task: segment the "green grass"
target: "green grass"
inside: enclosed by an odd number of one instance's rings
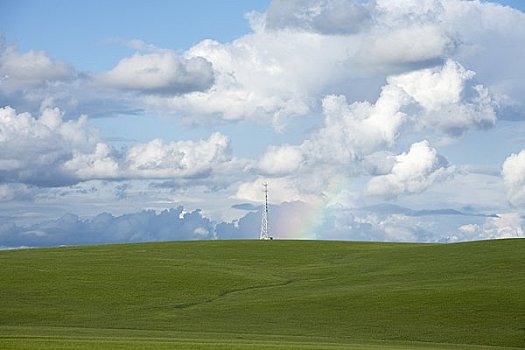
[[[443,245],[303,241],[229,241],[156,243],[0,251],[0,349],[321,349],[460,349],[525,348],[525,240],[518,239]]]

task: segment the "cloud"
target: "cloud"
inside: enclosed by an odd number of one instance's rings
[[[135,114],[144,107],[132,94],[105,88],[100,84],[93,84],[94,76],[91,72],[79,72],[68,63],[50,57],[46,51],[34,51],[20,52],[15,45],[6,45],[0,32],[0,107],[8,106],[35,114],[44,109],[50,107],[58,106],[70,116],[77,116],[88,114],[92,117],[98,117],[119,114]]]
[[[270,235],[277,239],[315,239],[315,236],[308,226],[315,215],[309,215],[313,213],[313,207],[309,204],[299,201],[293,201],[291,202],[285,202],[278,205],[269,205],[269,220],[268,225]],[[216,229],[216,234],[218,239],[258,239],[260,234],[261,216],[262,207],[260,206],[256,212],[251,212],[240,218],[229,223],[225,222],[217,224]]]
[[[242,203],[240,204],[231,205],[233,206],[231,208],[240,210],[249,211],[258,210],[260,206],[249,203]]]
[[[191,93],[168,100],[161,97],[148,98],[146,102],[153,108],[160,108],[166,110],[176,110],[189,117],[195,122],[213,120],[217,121],[258,120],[272,123],[275,128],[281,127],[289,116],[303,115],[310,111],[312,101],[310,96],[318,91],[329,81],[336,78],[331,72],[328,61],[335,64],[344,53],[343,39],[333,38],[323,38],[317,34],[303,33],[298,35],[284,32],[277,34],[263,32],[245,36],[225,45],[211,40],[206,40],[193,47],[185,54],[189,57],[202,57],[211,62],[215,72],[215,83],[208,91]],[[324,49],[322,56],[318,49]],[[309,60],[302,59],[307,55]]]
[[[395,142],[399,127],[405,122],[406,114],[400,110],[405,102],[406,96],[398,89],[386,84],[382,89],[377,101],[373,104],[366,102],[355,102],[349,105],[345,97],[332,95],[323,98],[323,112],[325,119],[324,125],[309,142],[305,142],[303,146],[311,156],[319,155],[324,158],[328,157],[339,162],[350,162],[374,151],[381,147],[390,146]]]
[[[320,99],[335,92],[349,96],[352,103],[356,96],[367,96],[378,88],[378,84],[384,77],[432,67],[440,67],[447,62],[441,76],[433,76],[442,80],[438,88],[442,87],[449,76],[452,84],[459,81],[459,88],[472,78],[472,70],[465,69],[458,63],[464,60],[476,67],[483,82],[490,75],[489,84],[472,84],[460,92],[462,99],[456,107],[440,110],[448,113],[447,124],[439,124],[435,113],[426,117],[447,133],[462,133],[473,123],[487,127],[494,123],[493,101],[486,91],[494,88],[502,92],[498,100],[516,104],[521,100],[517,92],[503,86],[509,82],[515,87],[522,84],[511,75],[500,81],[491,71],[508,69],[499,65],[501,58],[520,71],[517,56],[512,53],[504,56],[492,52],[508,52],[508,47],[518,47],[524,37],[519,29],[516,34],[507,23],[525,23],[525,14],[493,4],[462,1],[405,1],[401,4],[390,4],[384,1],[369,2],[333,0],[329,1],[296,0],[292,1],[273,1],[265,13],[250,15],[253,32],[226,44],[206,39],[186,52],[187,57],[203,57],[212,63],[216,74],[216,83],[209,91],[192,93],[169,100],[160,97],[146,100],[150,107],[166,110],[176,110],[201,120],[229,121],[246,119],[270,121],[280,131],[291,117],[317,112]],[[352,82],[369,87],[369,93],[365,94],[354,87]],[[454,125],[452,116],[459,112],[464,116]],[[437,68],[420,73],[430,78]],[[489,19],[493,10],[497,15],[496,19]],[[474,18],[484,19],[473,24]],[[481,49],[488,54],[480,57]]]
[[[149,44],[139,39],[127,39],[119,37],[113,37],[105,40],[104,42],[108,44],[116,44],[124,46],[139,52],[156,52],[161,51],[161,49],[152,44]]]
[[[97,143],[93,152],[86,154],[75,150],[72,155],[71,159],[64,162],[62,166],[65,171],[74,175],[78,180],[101,179],[110,179],[122,176],[119,167],[118,161],[115,157],[114,152],[108,145],[99,142]]]
[[[525,95],[525,71],[519,58],[525,56],[525,46],[515,44],[522,41],[525,36],[525,13],[510,7],[504,7],[496,3],[476,1],[441,1],[445,10],[441,16],[436,19],[443,26],[453,33],[459,44],[455,52],[455,58],[468,68],[477,72],[478,79],[503,101],[499,101],[505,106],[512,107],[511,110],[521,110],[521,116],[501,108],[500,119],[525,119],[523,99]]]
[[[395,162],[389,174],[373,177],[367,184],[365,191],[368,195],[375,195],[389,197],[394,197],[403,193],[408,194],[421,192],[431,186],[434,182],[439,181],[451,175],[455,168],[449,166],[445,158],[439,155],[436,150],[429,145],[428,141],[425,140],[411,145],[410,150],[395,157]]]
[[[100,214],[90,219],[83,220],[72,214],[67,214],[58,219],[29,226],[19,226],[12,224],[6,224],[0,225],[0,246],[11,247],[28,246],[32,247],[43,246],[90,244],[126,242],[166,241],[179,240],[214,239],[214,227],[211,221],[203,216],[198,210],[190,212],[185,211],[183,207],[174,208],[157,213],[151,210],[119,216],[114,216],[107,213]]]
[[[447,34],[443,29],[436,25],[430,24],[420,24],[416,25],[410,25],[399,28],[377,28],[373,33],[369,35],[369,40],[363,40],[362,44],[356,54],[355,61],[361,64],[364,68],[374,72],[384,72],[389,73],[424,66],[433,65],[440,62],[451,51],[454,46],[453,40]],[[416,41],[419,45],[413,45]]]
[[[505,213],[503,214],[499,214],[498,217],[492,218],[487,218],[483,224],[469,224],[461,225],[454,234],[444,237],[444,241],[449,242],[493,239],[516,238],[521,238],[525,237],[524,230],[523,231],[524,224],[523,220],[519,213]]]
[[[63,186],[94,179],[186,178],[210,176],[213,170],[227,171],[229,166],[234,167],[243,165],[231,157],[229,138],[219,133],[214,133],[206,140],[164,142],[158,139],[142,144],[137,144],[124,152],[118,152],[99,140],[98,131],[89,125],[85,116],[75,121],[63,121],[63,113],[57,108],[46,108],[37,119],[28,113],[17,114],[11,107],[0,108],[0,182],[15,182],[43,186]]]
[[[322,102],[324,119],[324,125],[300,145],[270,146],[259,162],[259,168],[265,173],[273,175],[284,175],[294,173],[303,167],[321,162],[350,165],[354,162],[359,162],[372,154],[393,146],[398,138],[405,133],[423,129],[430,132],[452,136],[460,135],[470,129],[489,127],[495,123],[494,101],[484,87],[477,85],[468,90],[466,83],[475,75],[457,63],[449,60],[441,66],[418,70],[409,73],[389,76],[374,104],[364,101],[349,104],[345,96],[330,95],[323,98]]]
[[[15,110],[9,107],[0,108],[0,181],[5,182],[17,182],[45,186],[54,186],[72,183],[76,181],[66,172],[61,167],[63,163],[70,159],[73,152],[89,153],[98,137],[96,131],[88,126],[86,116],[74,121],[64,122],[62,112],[57,108],[45,109],[39,118],[34,118],[28,113],[17,114]]]
[[[402,194],[421,193],[454,173],[454,168],[426,141],[413,144],[409,152],[396,156],[391,150],[397,148],[398,139],[420,133],[442,137],[455,137],[469,130],[487,127],[495,122],[494,102],[483,87],[473,86],[469,96],[468,81],[475,75],[454,61],[446,61],[442,66],[417,70],[409,73],[394,75],[387,78],[387,84],[383,86],[374,104],[367,101],[348,103],[346,96],[330,95],[322,99],[324,125],[316,130],[299,145],[270,146],[258,160],[257,169],[260,173],[281,179],[288,189],[294,188],[288,200],[297,199],[308,201],[326,189],[333,177],[342,174],[347,177],[357,177],[361,175],[375,175],[365,187],[364,194],[389,198],[394,198]],[[253,200],[253,196],[244,195],[247,187],[243,187],[240,198]]]
[[[258,161],[257,168],[261,173],[280,178],[295,193],[291,198],[309,201],[330,186],[331,179],[338,174],[355,178],[361,175],[375,175],[365,186],[363,194],[393,199],[402,194],[416,194],[427,190],[434,184],[450,177],[456,170],[426,141],[414,143],[407,153],[395,155],[392,150],[399,147],[396,142],[402,137],[404,141],[419,133],[441,137],[456,137],[469,130],[488,127],[496,121],[493,99],[483,87],[469,84],[474,74],[456,62],[448,60],[443,65],[388,77],[375,103],[367,101],[348,103],[346,96],[328,95],[322,100],[324,124],[299,145],[270,146]],[[253,199],[249,195],[238,198]],[[244,187],[238,194],[246,192]]]
[[[323,232],[320,236],[326,239],[346,239],[376,241],[397,241],[406,242],[424,240],[425,230],[419,226],[422,224],[417,220],[408,216],[400,214],[392,214],[381,216],[372,213],[368,213],[364,215],[354,215],[342,212],[335,214],[335,222],[334,227],[331,231]]]
[[[338,0],[332,1],[302,0],[273,0],[268,8],[264,19],[266,28],[274,30],[281,29],[291,29],[311,31],[318,33],[329,34],[349,34],[358,32],[368,25],[371,19],[371,5],[357,1]]]
[[[15,46],[5,46],[0,36],[0,89],[9,91],[31,87],[36,87],[48,83],[59,81],[71,80],[75,75],[74,69],[62,61],[51,59],[45,51],[29,51],[21,54]]]
[[[214,84],[214,73],[211,63],[200,57],[183,58],[177,55],[174,51],[159,49],[138,40],[130,40],[125,43],[147,53],[139,52],[132,56],[123,59],[111,70],[105,73],[83,72],[76,72],[74,68],[62,61],[53,59],[44,51],[19,52],[15,45],[6,46],[0,36],[0,100],[0,105],[8,105],[35,113],[44,101],[51,99],[64,110],[72,114],[87,114],[98,117],[119,114],[134,114],[145,109],[145,97],[152,95],[161,95],[167,97],[194,91],[204,91]]]
[[[210,40],[205,40],[191,48],[186,54],[190,57],[203,57],[212,62],[216,75],[216,84],[206,92],[197,92],[167,100],[160,97],[147,99],[150,106],[169,110],[177,110],[191,117],[193,121],[211,120],[220,121],[255,120],[271,123],[276,130],[283,130],[290,118],[304,115],[317,111],[320,99],[331,89],[339,89],[354,78],[362,75],[361,71],[348,63],[360,39],[353,36],[325,35],[321,33],[282,29],[284,30],[257,30],[230,43],[223,44]]]
[[[215,131],[208,140],[190,141],[178,141],[166,144],[158,139],[149,142],[145,144],[138,144],[129,149],[125,158],[129,175],[133,176],[149,178],[192,177],[206,176],[211,172],[214,166],[232,160],[229,139],[225,136]]]
[[[453,210],[427,210],[415,211],[407,208],[384,205],[362,208],[346,208],[338,206],[310,204],[298,200],[269,206],[269,224],[270,234],[277,239],[314,239],[368,241],[425,242],[451,242],[473,240],[523,237],[523,220],[518,213],[501,214],[496,217],[488,217],[475,214],[469,215]],[[200,210],[188,211],[181,207],[159,211],[149,210],[117,216],[105,212],[88,219],[81,219],[77,215],[67,214],[55,220],[50,220],[30,225],[21,226],[8,222],[0,224],[0,246],[4,247],[73,245],[107,243],[215,239],[259,239],[262,206],[254,207],[242,217],[228,222],[224,221],[214,222],[204,216]]]
[[[264,189],[263,184],[267,182],[271,192],[268,198],[269,202],[274,203],[280,203],[288,201],[300,201],[298,200],[308,201],[313,198],[307,194],[303,194],[301,190],[296,186],[295,182],[285,178],[276,178],[268,180],[260,178],[254,181],[248,182],[242,182],[238,187],[237,191],[234,196],[235,199],[244,200],[261,203],[264,202]]]
[[[497,217],[487,217],[476,213],[468,214],[450,209],[417,211],[402,207],[389,205],[381,205],[359,208],[350,208],[321,203],[311,204],[298,201],[269,206],[269,229],[272,236],[277,239],[313,239],[365,241],[428,242],[447,242],[516,237],[523,237],[522,220],[518,214],[504,214]],[[216,224],[216,234],[218,239],[258,239],[261,222],[261,208],[256,212],[251,212],[237,220],[230,222],[224,222]],[[467,230],[475,228],[475,234],[459,234]]]
[[[298,147],[287,145],[282,146],[270,146],[269,148],[259,161],[259,168],[264,173],[275,175],[292,173],[298,170],[303,160],[303,155],[301,151]]]
[[[389,84],[396,86],[403,90],[421,110],[415,117],[415,122],[424,128],[431,129],[435,128],[448,135],[460,135],[471,128],[487,128],[493,126],[496,121],[496,102],[485,87],[479,84],[473,86],[469,83],[476,73],[466,69],[457,62],[447,60],[444,66],[429,68],[387,78]]]
[[[442,242],[463,241],[485,239],[504,238],[504,236],[487,235],[478,237],[472,236],[457,236],[458,227],[470,225],[480,227],[486,222],[491,222],[500,218],[488,217],[476,213],[466,214],[452,209],[430,210],[414,210],[397,206],[381,205],[354,209],[344,208],[329,208],[324,217],[323,224],[319,226],[317,239],[324,239],[371,241],[422,242]],[[455,236],[455,241],[451,238]]]
[[[157,50],[159,51],[144,54],[136,52],[133,56],[122,59],[112,70],[102,74],[98,77],[99,81],[106,86],[113,88],[140,92],[148,94],[166,94],[171,95],[182,94],[194,91],[204,91],[211,87],[214,81],[214,75],[211,63],[202,57],[198,57],[182,58],[177,56],[175,52],[168,50]]]
[[[445,126],[435,114],[427,116],[425,125],[435,125],[449,133],[463,133],[474,122],[483,127],[493,125],[491,95],[497,96],[501,118],[514,119],[523,117],[524,78],[520,58],[525,49],[521,44],[525,35],[525,14],[511,8],[478,1],[441,0],[407,1],[392,4],[388,1],[298,0],[289,1],[277,0],[272,2],[265,13],[251,13],[252,32],[226,43],[206,39],[177,56],[174,51],[160,49],[139,40],[116,39],[140,51],[134,55],[123,59],[110,71],[99,75],[90,73],[59,86],[49,87],[56,99],[70,105],[68,111],[102,115],[117,111],[151,110],[177,116],[189,123],[209,124],[245,120],[255,120],[270,123],[278,130],[283,131],[291,118],[319,112],[322,98],[328,95],[345,95],[349,103],[375,95],[387,76],[406,73],[423,68],[438,67],[448,60],[460,63],[466,72],[475,71],[480,82],[466,88],[470,105],[462,104],[441,112],[448,114]],[[39,84],[43,81],[65,81],[74,73],[62,62],[51,59],[43,52],[16,53],[9,69],[25,74]],[[47,92],[34,87],[10,96],[12,106],[17,99],[21,107],[34,106],[35,101],[49,96]],[[460,112],[463,116],[454,124],[451,116]],[[46,68],[25,69],[25,61],[38,62],[26,66]],[[11,55],[12,49],[3,48],[5,58]],[[1,83],[5,87],[9,79]],[[94,80],[100,84],[90,84]]]
[[[27,186],[23,184],[18,184],[0,184],[0,202],[8,202],[22,200],[29,200],[33,198],[34,194],[31,187]]]
[[[98,185],[109,179],[114,184],[122,180],[162,179],[147,189],[112,188],[110,198],[134,195],[138,202],[148,194],[150,202],[172,203],[175,196],[198,207],[203,202],[217,212],[239,199],[261,203],[263,175],[271,178],[271,201],[275,203],[298,200],[331,208],[346,204],[318,222],[327,223],[326,237],[414,240],[431,240],[437,235],[432,227],[406,215],[356,214],[348,210],[354,202],[399,197],[400,201],[428,203],[428,199],[501,209],[502,179],[465,173],[440,184],[454,170],[435,149],[444,139],[453,141],[472,130],[491,128],[498,119],[520,119],[524,114],[525,78],[522,67],[525,15],[518,11],[480,1],[436,0],[407,0],[399,1],[285,0],[273,1],[266,12],[250,14],[252,31],[230,42],[205,40],[183,52],[162,49],[135,39],[125,43],[139,52],[123,59],[111,70],[103,74],[87,73],[78,74],[67,64],[49,57],[46,52],[18,52],[15,47],[2,46],[0,72],[0,105],[31,105],[20,114],[7,107],[0,109],[0,199],[32,197],[35,186],[64,186],[92,180]],[[278,131],[291,131],[294,140],[304,128],[311,134],[294,143],[268,145],[267,151],[255,160],[236,159],[227,136],[216,132],[201,140],[150,140],[119,151],[100,139],[86,118],[70,111],[90,111],[90,117],[147,110],[175,116],[188,123],[209,126],[243,120],[271,125]],[[525,204],[520,164],[512,155],[504,164],[501,174],[507,189],[509,202],[517,207]],[[350,186],[331,186],[334,178],[344,178]],[[217,198],[216,189],[229,203],[224,206]],[[231,228],[234,236],[239,233],[230,221],[225,228]],[[465,188],[474,189],[475,196],[466,195]],[[387,231],[393,225],[402,228],[399,232]],[[360,197],[364,185],[369,196]]]
[[[507,193],[507,198],[512,205],[521,206],[525,205],[525,150],[523,150],[518,153],[511,154],[503,163],[501,172]]]
[[[380,95],[375,104],[371,104],[367,102],[356,102],[349,105],[345,97],[333,95],[327,96],[323,99],[324,126],[319,129],[308,139],[298,146],[271,146],[259,161],[259,168],[267,174],[280,175],[294,173],[302,166],[308,169],[321,163],[350,166],[354,162],[375,151],[382,147],[387,147],[395,142],[399,128],[406,119],[406,115],[400,109],[406,97],[400,90],[387,85],[382,90]]]
[[[398,25],[406,22],[413,23],[418,23],[430,21],[438,19],[440,15],[442,15],[446,9],[444,0],[402,0],[397,2],[393,2],[386,0],[376,0],[376,9],[379,15],[385,16],[385,22],[390,25]]]
[[[388,83],[397,86],[403,90],[426,111],[438,111],[447,106],[461,102],[462,97],[465,86],[465,82],[473,78],[475,73],[466,69],[456,62],[449,60],[441,67],[420,70],[388,78]]]

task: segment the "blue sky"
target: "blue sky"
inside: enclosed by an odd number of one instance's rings
[[[0,1],[0,247],[130,241],[217,238],[258,238],[262,182],[269,182],[273,214],[269,225],[277,238],[407,241],[451,241],[522,236],[525,204],[525,71],[520,58],[525,56],[525,6],[522,1],[407,0],[403,2],[335,0],[215,1],[19,1]],[[113,235],[102,234],[95,222],[104,213],[105,226]],[[179,229],[166,233],[157,222],[170,222]],[[74,231],[91,233],[92,238],[73,239]],[[124,222],[138,223],[135,230],[122,228]],[[445,215],[440,209],[456,210]]]
[[[1,30],[23,50],[44,50],[54,57],[58,57],[72,64],[80,70],[101,71],[110,69],[123,57],[134,51],[119,45],[110,45],[111,39],[139,39],[156,46],[184,50],[206,38],[215,38],[221,41],[230,41],[250,30],[244,14],[253,10],[264,11],[269,1],[219,1],[199,0],[188,2],[176,2],[163,0],[145,1],[130,1],[118,0],[109,2],[100,0],[86,1],[53,0],[44,2],[23,0],[21,1],[2,1]]]

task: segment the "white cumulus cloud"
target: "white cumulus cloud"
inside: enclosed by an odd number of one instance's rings
[[[517,206],[521,206],[525,205],[525,150],[523,150],[518,153],[511,154],[503,163],[501,173],[507,192],[507,196],[510,203]]]
[[[367,194],[387,197],[393,197],[404,193],[409,194],[422,192],[436,182],[448,176],[453,172],[454,168],[448,165],[448,162],[435,151],[426,140],[411,145],[410,150],[395,157],[395,162],[389,174],[373,177],[368,183],[365,190]]]
[[[121,173],[118,162],[115,158],[111,149],[108,145],[99,142],[96,145],[93,153],[86,154],[78,151],[74,151],[70,160],[66,161],[63,165],[63,169],[75,175],[79,179],[87,180],[92,179],[105,179],[118,178]]]
[[[50,82],[68,80],[74,77],[74,70],[64,62],[50,58],[46,52],[42,51],[30,51],[22,53],[14,46],[8,46],[4,47],[0,38],[0,88],[5,88],[9,90],[38,86]]]
[[[394,72],[407,69],[407,67],[432,64],[443,58],[454,46],[453,41],[441,27],[431,24],[414,25],[404,26],[400,28],[377,28],[376,31],[369,35],[368,40],[363,40],[362,44],[356,54],[355,61],[360,63],[366,69],[376,72]],[[413,44],[418,42],[418,46]]]
[[[441,113],[447,114],[446,123],[440,124],[436,113],[427,113],[425,125],[437,125],[441,130],[451,134],[463,133],[471,124],[490,127],[495,121],[494,103],[487,89],[497,88],[502,93],[500,97],[516,102],[517,93],[502,84],[520,85],[519,80],[509,76],[499,83],[486,70],[508,70],[498,64],[502,58],[515,68],[519,65],[516,55],[478,55],[480,49],[496,52],[505,52],[512,42],[518,47],[523,38],[507,25],[507,20],[516,23],[525,22],[525,14],[499,6],[471,1],[448,0],[391,2],[387,1],[369,2],[332,0],[320,1],[289,1],[273,1],[265,13],[251,15],[253,32],[228,43],[206,40],[194,46],[185,54],[189,57],[203,57],[212,63],[216,74],[216,84],[208,91],[192,93],[172,99],[158,97],[146,99],[149,107],[181,111],[195,118],[221,120],[259,119],[271,121],[277,129],[282,128],[288,117],[307,114],[318,110],[319,100],[336,91],[351,97],[363,94],[353,84],[365,85],[376,90],[381,77],[418,71],[427,95],[431,93],[428,82],[440,80],[434,90],[442,94],[448,78],[450,85],[449,97],[460,97],[453,106],[441,109]],[[462,59],[480,70],[481,82],[490,77],[485,87],[472,81],[473,72],[461,65]],[[430,101],[408,87],[423,104]],[[475,17],[484,18],[474,29],[472,21]],[[491,12],[497,13],[497,18],[489,21]],[[491,62],[478,63],[486,57],[490,58]],[[435,66],[426,73],[420,69]],[[454,122],[455,114],[463,115]],[[437,101],[430,104],[435,108]]]
[[[15,110],[9,107],[0,108],[0,180],[4,182],[17,182],[42,185],[55,185],[68,183],[73,181],[70,175],[63,171],[62,164],[71,158],[72,152],[90,153],[98,137],[96,131],[87,124],[87,117],[82,117],[75,121],[63,121],[61,111],[57,108],[45,109],[38,119],[27,113],[17,114]]]
[[[208,91],[191,93],[168,100],[161,97],[147,99],[151,106],[182,111],[196,120],[213,118],[217,120],[260,120],[270,122],[277,128],[281,127],[290,116],[304,115],[310,111],[315,103],[314,97],[328,84],[342,79],[332,67],[341,67],[349,49],[348,37],[325,37],[317,33],[280,31],[275,33],[263,31],[244,36],[230,43],[223,44],[212,40],[206,40],[193,47],[185,54],[189,57],[202,57],[212,63],[216,76],[215,84]]]
[[[9,182],[31,184],[42,186],[61,186],[94,179],[118,179],[208,177],[216,167],[223,172],[228,170],[228,166],[235,167],[243,165],[232,158],[229,141],[227,137],[219,133],[213,133],[207,140],[162,142],[159,138],[143,144],[136,144],[123,153],[116,151],[99,139],[97,130],[90,126],[85,116],[75,121],[64,121],[62,112],[57,108],[46,108],[37,119],[28,113],[17,114],[11,107],[0,108],[0,182]]]
[[[280,203],[290,201],[296,201],[300,200],[308,202],[312,201],[312,197],[307,195],[302,194],[294,182],[284,178],[277,178],[269,180],[259,179],[254,181],[241,183],[238,187],[237,191],[233,197],[240,200],[245,200],[259,203],[264,202],[264,189],[263,184],[267,182],[271,192],[268,200],[272,203]]]
[[[298,170],[300,166],[314,167],[318,164],[326,163],[334,165],[344,165],[348,166],[383,147],[391,146],[395,142],[399,128],[406,119],[406,114],[400,111],[406,96],[401,90],[387,85],[383,89],[375,105],[368,102],[355,102],[349,105],[345,97],[333,95],[326,96],[323,100],[324,125],[301,144],[296,146],[285,145],[280,147],[274,146],[270,147],[260,160],[259,165],[264,172],[275,175],[282,175],[292,173]]]
[[[297,171],[300,167],[303,160],[303,155],[299,147],[288,145],[278,147],[276,146],[271,146],[259,161],[259,167],[262,172],[269,174],[288,174]]]
[[[525,49],[521,44],[525,35],[525,13],[488,2],[453,0],[396,1],[294,0],[274,0],[264,13],[251,13],[252,32],[227,43],[206,39],[178,55],[172,50],[163,50],[138,40],[130,40],[128,44],[141,52],[123,59],[111,70],[100,75],[88,74],[86,80],[101,81],[103,86],[116,88],[110,94],[98,84],[87,84],[77,81],[54,91],[55,96],[84,112],[99,100],[98,108],[111,104],[112,110],[132,110],[149,109],[179,116],[190,122],[204,124],[245,120],[265,121],[282,131],[290,118],[318,112],[325,95],[345,95],[350,103],[374,96],[387,76],[412,72],[421,68],[438,67],[449,59],[464,67],[462,80],[472,83],[462,91],[462,103],[440,110],[447,122],[441,123],[435,111],[427,115],[425,125],[434,125],[450,134],[463,133],[472,123],[482,127],[493,125],[495,118],[492,94],[497,96],[502,118],[523,119],[523,99],[525,88],[521,59]],[[20,53],[11,48],[3,48],[4,62],[0,85],[4,87],[14,84],[38,85],[43,81],[67,80],[74,72],[63,62],[51,59],[43,52]],[[33,87],[30,91],[20,90],[20,99],[34,106],[35,99],[49,97],[43,92]],[[479,84],[469,78],[470,71],[475,71]],[[453,115],[463,115],[455,120]]]
[[[455,234],[446,237],[446,241],[450,242],[459,241],[466,241],[492,239],[518,238],[525,237],[523,227],[524,223],[520,213],[504,213],[494,217],[487,218],[483,224],[467,224],[460,226]]]
[[[129,176],[135,176],[149,178],[192,177],[207,176],[216,165],[231,160],[231,154],[229,138],[217,132],[211,135],[208,140],[190,141],[177,141],[169,143],[165,143],[159,139],[154,140],[144,144],[139,144],[132,147],[127,153],[125,159]]]
[[[283,176],[318,167],[320,164],[342,166],[349,168],[356,165],[369,169],[374,173],[380,169],[383,173],[390,171],[384,166],[391,163],[393,158],[384,152],[395,145],[399,137],[410,134],[414,130],[433,134],[453,136],[469,130],[491,125],[496,121],[494,102],[484,87],[478,86],[472,87],[473,97],[468,95],[467,82],[473,77],[474,73],[463,68],[460,64],[449,60],[439,67],[427,68],[389,77],[374,104],[367,101],[348,103],[346,96],[330,95],[322,99],[324,125],[299,145],[270,146],[259,161],[259,168],[266,174]],[[432,154],[436,151],[425,144],[432,161],[439,162],[439,157]],[[399,190],[403,192],[420,192],[407,188]],[[384,160],[376,159],[382,152],[386,156]],[[370,168],[372,160],[375,164],[374,169]],[[414,147],[415,152],[422,147]],[[429,187],[421,184],[421,188]],[[436,170],[430,167],[429,171]]]
[[[422,127],[431,129],[436,128],[444,133],[454,135],[461,134],[471,128],[480,128],[493,126],[496,121],[496,102],[485,87],[479,84],[472,86],[469,82],[476,74],[456,62],[448,60],[443,66],[419,70],[404,74],[388,77],[389,84],[396,86],[403,90],[421,109],[421,113],[416,113],[415,122]]]
[[[123,59],[111,70],[99,76],[99,80],[105,85],[110,87],[147,93],[170,94],[179,94],[194,91],[199,91],[208,89],[214,83],[214,75],[211,63],[205,59],[201,57],[182,58],[177,56],[175,52],[167,50],[160,50],[155,52],[143,54],[138,52],[132,56]]]

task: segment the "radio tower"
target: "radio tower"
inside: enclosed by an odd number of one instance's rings
[[[264,209],[262,215],[261,227],[260,236],[260,240],[267,240],[271,239],[268,232],[268,184],[264,183],[265,200],[265,204]]]

